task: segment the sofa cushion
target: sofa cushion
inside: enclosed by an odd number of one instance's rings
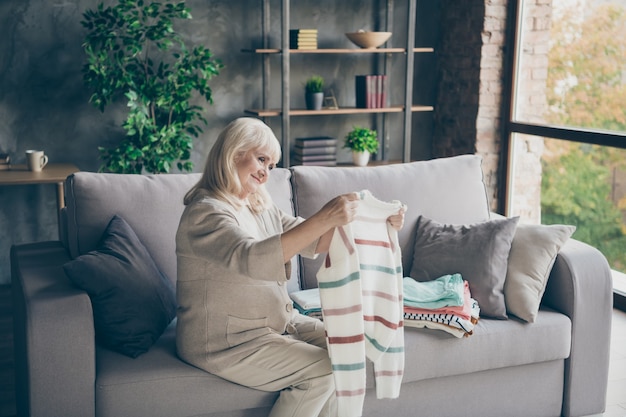
[[[530,323],[534,322],[545,290],[550,272],[560,249],[575,231],[576,227],[567,225],[539,225],[521,224],[517,226],[510,252],[504,290],[507,311]]]
[[[63,265],[64,270],[72,282],[88,293],[92,303],[96,338],[101,343],[115,350],[131,357],[136,357],[149,349],[176,315],[176,302],[173,285],[158,269],[152,258],[131,228],[120,216],[114,216],[107,227],[97,248]]]
[[[453,223],[473,223],[489,219],[489,206],[481,166],[481,157],[476,155],[460,156],[408,163],[368,167],[337,167],[295,166],[291,168],[296,210],[298,215],[307,218],[316,212],[330,199],[340,194],[369,189],[375,197],[383,201],[398,200],[407,205],[405,216],[405,227],[399,232],[399,241],[403,254],[412,253],[416,222],[419,215],[424,215],[440,222]],[[317,286],[316,275],[323,259],[319,256],[317,260],[302,259],[303,281],[303,288],[312,288]],[[403,255],[403,269],[409,272],[411,265],[411,256]]]
[[[240,410],[246,410],[246,415],[267,415],[278,395],[277,393],[260,391],[232,383],[181,361],[176,354],[176,320],[174,320],[155,344],[149,351],[135,359],[130,358],[102,347],[98,348],[96,358],[97,375],[95,384],[97,394],[96,415],[135,417],[160,417],[214,415],[244,415]],[[147,397],[151,401],[143,401]]]
[[[504,286],[507,270],[509,253],[519,218],[503,218],[467,225],[445,224],[421,216],[418,220],[412,267],[408,275],[418,281],[430,281],[446,275],[459,273],[469,284],[472,297],[479,303],[481,314],[496,318],[507,318],[504,294]]]
[[[155,416],[225,414],[233,410],[248,410],[243,415],[266,415],[277,397],[276,393],[263,392],[227,382],[218,377],[186,364],[176,357],[175,344],[175,320],[150,351],[136,359],[132,359],[102,347],[98,348],[96,390],[97,394],[96,415]],[[519,365],[542,364],[557,360],[563,360],[569,356],[571,339],[571,323],[567,316],[542,308],[534,325],[530,326],[515,318],[506,321],[485,319],[479,321],[474,336],[459,339],[442,331],[426,329],[405,329],[405,343],[406,357],[403,384],[443,377],[456,377],[495,369],[514,368]],[[374,390],[374,369],[371,361],[367,361],[367,387]],[[136,398],[143,398],[150,395],[151,402],[138,402]],[[401,388],[401,399],[403,394],[405,388]]]
[[[534,324],[530,325],[514,317],[504,320],[481,318],[478,322],[471,337],[458,338],[440,330],[413,328],[405,328],[405,364],[403,384],[434,378],[466,374],[494,369],[548,362],[554,360],[563,360],[569,357],[571,340],[571,321],[566,315],[542,307]],[[373,373],[372,364],[368,361],[367,387],[373,387]]]

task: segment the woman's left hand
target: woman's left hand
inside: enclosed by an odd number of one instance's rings
[[[387,219],[387,221],[392,227],[398,231],[400,231],[402,228],[404,224],[404,215],[406,210],[405,207],[401,207],[397,214],[389,216]]]

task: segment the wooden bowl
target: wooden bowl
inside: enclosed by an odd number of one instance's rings
[[[351,33],[345,33],[346,37],[352,42],[356,45],[362,48],[367,49],[371,49],[379,47],[383,44],[391,37],[392,33],[390,32],[353,32]]]

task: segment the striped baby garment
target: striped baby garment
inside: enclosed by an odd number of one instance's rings
[[[377,199],[366,189],[359,193],[361,199],[355,220],[349,224],[335,230],[325,262],[317,273],[323,317],[336,388],[339,415],[343,417],[361,416],[365,394],[366,378],[366,358],[372,361],[374,366],[377,398],[395,398],[399,396],[404,367],[403,296],[401,251],[398,242],[397,231],[387,223],[387,217],[398,213],[403,204],[397,201],[384,202]]]

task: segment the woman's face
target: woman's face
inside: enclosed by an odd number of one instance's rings
[[[246,199],[251,194],[255,193],[261,185],[268,181],[269,175],[269,171],[273,169],[276,162],[273,161],[268,150],[263,148],[260,148],[249,151],[241,157],[236,160],[235,163],[238,173],[239,179],[243,187],[242,195],[238,196],[242,199]]]

